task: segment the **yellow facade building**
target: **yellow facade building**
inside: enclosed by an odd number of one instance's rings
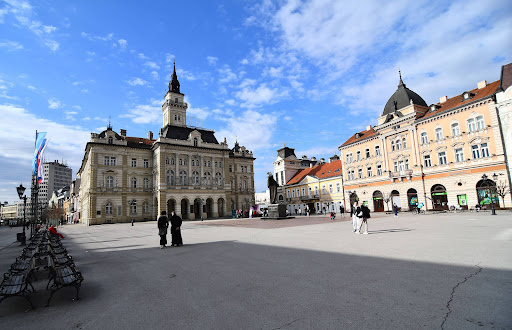
[[[366,130],[356,133],[338,148],[343,165],[343,174],[345,197],[351,204],[356,200],[367,203],[373,212],[383,211],[395,204],[403,210],[414,209],[418,203],[426,205],[427,209],[472,208],[477,204],[485,206],[493,201],[499,203],[498,197],[492,193],[495,182],[491,177],[507,178],[504,150],[495,103],[495,93],[499,86],[499,81],[488,84],[485,80],[478,83],[477,88],[466,91],[454,97],[441,97],[439,103],[428,105],[418,94],[407,88],[400,75],[398,88],[386,104],[376,126],[368,126]],[[485,174],[488,180],[481,178]]]

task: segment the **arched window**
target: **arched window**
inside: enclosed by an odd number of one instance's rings
[[[137,188],[137,178],[133,177],[131,180],[131,188]]]
[[[452,136],[456,136],[460,135],[460,127],[458,123],[452,123],[451,126]]]
[[[137,212],[137,204],[136,200],[133,200],[129,202],[130,206],[130,214],[136,214]]]
[[[403,138],[402,141],[403,149],[406,149],[407,147],[407,145],[406,138]]]
[[[170,160],[170,164],[173,165],[175,165],[175,159],[173,156]]]
[[[423,144],[427,144],[428,142],[428,137],[427,132],[422,132],[420,136],[421,138],[421,143]]]
[[[187,172],[183,170],[181,170],[180,173],[180,184],[182,185],[186,185],[187,183]]]
[[[188,165],[188,160],[186,159],[184,159],[183,162],[184,165]]]
[[[400,138],[398,140],[397,138],[396,145],[397,150],[401,150],[402,148],[402,142]]]
[[[107,202],[107,204],[105,206],[105,214],[108,215],[112,215],[113,213],[113,206],[111,202]]]
[[[113,138],[112,137],[108,137],[108,144],[113,144]]]
[[[395,142],[393,141],[391,141],[391,147],[392,151],[395,151]]]
[[[211,176],[210,172],[205,172],[205,177],[206,185],[211,185],[212,181],[211,183]]]
[[[361,160],[361,151],[357,151],[356,154],[356,160],[359,161]]]
[[[198,145],[198,139],[196,138],[194,138],[193,142],[195,147],[199,146]]]
[[[375,147],[375,154],[376,156],[380,156],[380,147],[381,146],[377,145]]]
[[[148,178],[144,178],[143,181],[143,185],[145,189],[148,189],[149,187],[149,180]]]
[[[109,188],[113,188],[114,184],[114,181],[113,176],[107,176],[106,179],[106,187]]]
[[[195,171],[193,171],[192,176],[192,183],[195,185],[200,185],[200,179],[199,172]]]
[[[478,116],[477,118],[476,116],[477,129],[480,130],[484,129],[485,128],[484,117],[482,116]]]
[[[146,201],[145,201],[142,203],[143,213],[149,213],[149,203]]]
[[[168,170],[166,173],[166,184],[169,185],[173,185],[175,184],[174,177],[174,172],[172,170]]]
[[[349,163],[353,162],[353,154],[351,153],[349,153],[346,155],[347,163]]]
[[[467,120],[468,131],[471,132],[476,131],[476,128],[475,119],[471,118]]]
[[[167,156],[165,159],[165,163],[167,166],[170,162],[169,163],[169,159]]]
[[[179,165],[183,165],[183,159],[180,158],[179,161]]]
[[[436,140],[439,141],[443,139],[443,133],[442,128],[439,127],[435,129],[435,132]]]
[[[370,150],[371,149],[367,148],[365,150],[365,156],[366,158],[370,158],[371,157]]]
[[[222,175],[219,171],[218,173],[217,171],[216,176],[217,185],[222,186]]]

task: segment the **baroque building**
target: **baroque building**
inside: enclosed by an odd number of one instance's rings
[[[443,95],[438,103],[428,105],[418,94],[407,88],[400,75],[399,85],[396,91],[387,102],[376,126],[369,126],[363,131],[356,133],[339,147],[343,164],[344,187],[347,199],[352,203],[356,200],[367,203],[372,211],[383,211],[395,204],[404,211],[414,208],[416,204],[423,203],[429,209],[447,209],[451,206],[463,208],[500,202],[493,189],[497,183],[491,177],[507,178],[504,150],[496,106],[496,93],[501,81],[496,81],[489,84],[485,81],[478,82],[477,88],[466,91],[452,98]],[[481,177],[485,174],[490,180],[485,180]]]
[[[290,215],[301,214],[305,215],[304,211],[307,206],[312,214],[318,213],[337,212],[343,203],[342,177],[341,162],[336,155],[330,158],[327,164],[323,158],[318,161],[313,157],[310,159],[305,155],[298,159],[295,153],[295,149],[284,146],[279,150],[276,159],[273,163],[275,176],[276,180],[280,186],[278,187],[277,202],[287,205],[287,209]]]
[[[175,67],[162,105],[163,125],[156,139],[150,130],[146,138],[127,136],[126,130],[121,129],[119,134],[113,130],[111,126],[101,133],[91,133],[91,140],[87,143],[81,167],[77,174],[80,178],[80,217],[82,222],[88,225],[107,223],[153,220],[165,209],[168,213],[174,211],[184,219],[213,218],[231,216],[231,210],[239,209],[248,210],[254,203],[254,158],[252,152],[237,143],[230,149],[225,139],[219,143],[212,130],[187,125],[187,104],[180,89]]]

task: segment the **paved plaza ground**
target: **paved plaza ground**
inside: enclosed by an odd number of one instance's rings
[[[34,295],[35,310],[27,311],[28,305],[22,298],[10,298],[0,304],[0,324],[3,329],[169,329],[395,329],[434,328],[439,329],[512,328],[512,212],[498,211],[498,215],[492,217],[489,212],[424,215],[410,215],[403,213],[397,218],[384,214],[374,215],[370,222],[370,235],[355,235],[348,218],[332,221],[326,216],[300,217],[289,220],[219,220],[199,222],[184,222],[182,233],[185,247],[159,249],[156,222],[94,226],[68,225],[61,228],[66,238],[63,242],[84,277],[79,301],[73,301],[74,288],[61,289],[54,297],[49,308],[42,307],[49,294],[43,290]],[[17,229],[2,227],[0,231],[0,270],[6,271],[22,250],[14,241]],[[48,283],[43,275],[37,282]]]

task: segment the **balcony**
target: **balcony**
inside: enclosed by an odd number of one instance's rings
[[[319,195],[317,194],[309,194],[305,196],[301,196],[300,199],[301,200],[307,200],[318,199],[319,197]]]
[[[390,172],[389,175],[391,179],[408,177],[409,178],[413,177],[412,176],[413,170],[404,170],[402,171]]]

